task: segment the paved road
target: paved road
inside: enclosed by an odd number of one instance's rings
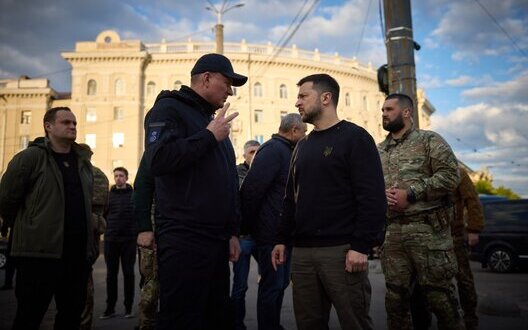
[[[481,330],[488,330],[505,329],[512,330],[528,330],[528,277],[526,273],[519,272],[510,274],[496,274],[480,268],[479,264],[473,262],[472,267],[474,271],[480,301],[479,310],[479,315],[481,319]],[[106,320],[99,320],[98,316],[105,310],[105,267],[103,257],[100,257],[95,265],[94,272],[95,288],[96,292],[94,329],[101,330],[119,330],[123,329],[132,330],[137,323],[137,318],[129,319],[123,318],[124,310],[122,298],[122,279],[119,280],[119,299],[116,307],[117,317]],[[370,263],[370,276],[372,287],[372,296],[371,315],[374,321],[375,329],[386,329],[386,315],[384,305],[384,277],[380,270],[379,261],[375,260]],[[16,302],[13,291],[0,291],[0,330],[9,329],[16,309]],[[256,329],[256,305],[257,283],[256,265],[254,263],[250,274],[247,307],[248,314],[245,322],[249,329]],[[296,329],[294,320],[291,291],[289,287],[285,296],[282,312],[282,322],[285,329],[292,330]],[[43,330],[52,329],[54,310],[53,304],[46,316],[41,328]],[[341,329],[334,311],[331,316],[330,329]],[[4,272],[0,270],[0,284],[4,279]],[[136,303],[138,296],[136,291]],[[138,275],[136,281],[140,280]],[[500,314],[501,316],[489,314]]]

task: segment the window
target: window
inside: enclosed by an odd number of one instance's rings
[[[86,121],[89,122],[96,122],[97,118],[97,113],[95,108],[87,108],[86,113]]]
[[[125,86],[124,81],[120,78],[115,81],[115,95],[124,95],[125,93]]]
[[[96,147],[96,134],[90,133],[85,135],[85,143],[90,146],[91,149],[95,149]]]
[[[26,149],[29,143],[29,136],[27,135],[24,135],[20,136],[19,146],[21,150]]]
[[[87,88],[87,95],[96,95],[97,89],[97,84],[95,80],[92,79],[88,81]]]
[[[156,84],[152,81],[150,81],[147,85],[147,89],[146,91],[147,97],[151,97],[155,95]]]
[[[281,109],[280,114],[281,119],[285,117],[288,113],[287,111],[282,110]]]
[[[236,87],[232,87],[233,95],[233,96],[237,96],[237,88]]]
[[[182,84],[183,83],[179,80],[176,80],[174,83],[173,89],[175,90],[179,90],[181,88]]]
[[[287,97],[287,88],[285,84],[281,84],[283,85],[280,85],[280,98],[282,99],[286,99]]]
[[[26,110],[21,112],[21,119],[20,123],[23,124],[31,124],[31,112],[30,110]]]
[[[258,82],[254,84],[254,90],[253,92],[255,97],[263,97],[262,84]]]
[[[365,96],[363,96],[363,109],[366,111],[368,111],[368,104],[367,97]]]
[[[124,117],[124,109],[121,107],[115,107],[113,116],[114,120],[122,120]]]
[[[113,148],[120,148],[124,146],[124,133],[113,133],[113,137],[112,140],[113,144]]]
[[[261,123],[263,120],[263,111],[261,110],[255,110],[254,113],[254,122],[257,123]]]
[[[265,143],[264,142],[264,136],[262,135],[255,135],[255,140],[256,140],[261,144]]]
[[[350,94],[348,93],[346,93],[345,96],[345,104],[346,106],[350,106],[351,104]]]

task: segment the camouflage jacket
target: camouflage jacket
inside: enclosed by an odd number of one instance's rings
[[[100,235],[103,234],[106,226],[106,222],[103,215],[108,205],[108,197],[109,181],[105,174],[97,167],[93,166],[94,182],[93,190],[92,207],[92,219],[94,223],[94,228],[96,229],[96,233]]]
[[[408,216],[446,205],[452,193],[457,187],[459,180],[457,161],[450,147],[441,136],[434,132],[411,128],[398,140],[393,139],[390,133],[378,146],[383,169],[386,189],[393,187],[406,190],[411,189],[416,197],[416,202],[411,204],[402,214]],[[390,218],[403,215],[395,211],[388,210],[388,217]]]
[[[453,237],[463,237],[467,228],[468,232],[478,233],[484,228],[484,222],[483,209],[474,186],[468,174],[465,169],[459,167],[460,178],[460,182],[455,192],[455,215],[454,222],[451,227]]]

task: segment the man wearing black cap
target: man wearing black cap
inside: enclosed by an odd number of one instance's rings
[[[163,91],[159,94],[153,107],[145,119],[146,141],[145,157],[155,179],[156,211],[155,221],[156,243],[159,262],[160,306],[158,329],[229,329],[234,327],[233,309],[229,299],[229,261],[237,261],[240,249],[237,237],[239,224],[238,180],[234,150],[229,139],[230,123],[238,114],[225,115],[230,103],[225,103],[228,96],[233,95],[232,86],[241,86],[247,81],[247,77],[234,73],[230,60],[220,54],[206,54],[198,60],[191,72],[191,87],[184,86],[178,91]]]

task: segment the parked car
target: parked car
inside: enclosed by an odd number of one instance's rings
[[[481,262],[483,267],[489,267],[492,271],[502,273],[509,272],[521,265],[528,262],[528,199],[514,200],[486,200],[482,200],[484,210],[485,224],[484,230],[480,234],[479,243],[471,250],[471,259]]]
[[[7,259],[7,241],[8,240],[0,239],[0,269],[2,269],[5,267]]]

